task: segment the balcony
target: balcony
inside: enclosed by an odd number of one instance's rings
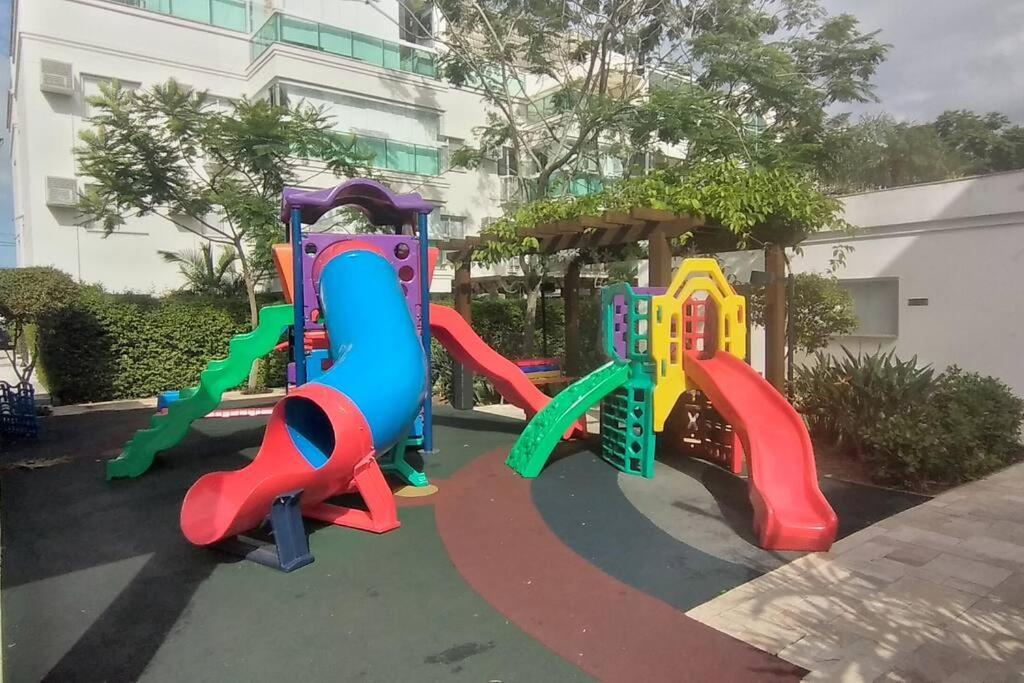
[[[146,10],[187,20],[241,32],[248,32],[249,4],[247,0],[108,0],[115,3]]]
[[[405,72],[433,78],[438,77],[435,57],[432,53],[409,46],[390,42],[370,36],[278,13],[274,13],[253,36],[251,42],[251,56],[254,61],[274,43],[293,45],[369,63],[386,69]]]
[[[360,153],[371,157],[368,166],[378,169],[417,175],[438,176],[441,170],[441,148],[348,133],[336,133],[337,144],[344,149],[353,148]],[[320,156],[316,150],[308,149],[295,152],[300,156]]]

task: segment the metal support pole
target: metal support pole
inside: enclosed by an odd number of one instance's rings
[[[423,411],[423,453],[433,453],[432,416],[432,383],[431,341],[429,314],[430,301],[429,278],[428,213],[418,213],[418,222],[420,265],[421,311],[421,326],[422,340],[425,357],[427,388]]]
[[[542,354],[544,358],[548,358],[548,345],[547,324],[545,287],[542,280],[540,288],[541,309],[540,312],[541,323],[542,343]]]
[[[307,379],[305,350],[304,343],[304,291],[302,237],[302,222],[300,209],[294,207],[291,212],[291,230],[290,241],[292,245],[293,288],[294,297],[293,358],[295,365],[295,381],[297,387],[305,384]]]

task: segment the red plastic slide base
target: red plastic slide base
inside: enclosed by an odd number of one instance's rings
[[[368,456],[356,465],[353,482],[355,492],[359,493],[367,507],[367,511],[324,503],[315,504],[303,508],[303,516],[330,524],[378,533],[384,533],[395,529],[400,526],[393,494],[374,456]]]
[[[374,452],[370,430],[363,415],[346,395],[322,384],[308,384],[296,389],[276,405],[270,418],[261,448],[254,461],[241,470],[208,474],[200,478],[187,493],[182,506],[180,518],[182,530],[188,540],[196,545],[205,546],[256,527],[266,516],[272,500],[284,492],[302,490],[303,513],[330,497],[350,491],[358,491],[365,499],[371,511],[369,525],[381,530],[397,523],[392,494],[373,458]],[[315,468],[300,454],[290,436],[284,419],[287,402],[304,400],[314,403],[329,420],[333,434],[333,450],[323,467]],[[335,513],[334,518],[354,520],[361,515],[345,517]],[[345,525],[362,528],[358,522]]]

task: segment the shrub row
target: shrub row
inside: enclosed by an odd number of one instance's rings
[[[845,355],[837,358],[819,352],[812,363],[797,370],[793,389],[797,406],[807,417],[815,437],[839,445],[845,452],[866,462],[877,481],[924,490],[933,484],[946,485],[974,479],[1021,459],[1020,428],[1024,413],[1024,402],[999,380],[951,366],[939,375],[929,366],[920,366],[915,358],[901,361],[893,352],[855,355],[844,349]]]
[[[167,390],[193,386],[209,361],[227,354],[229,338],[249,329],[247,307],[244,301],[177,294],[159,298],[142,295],[109,294],[95,287],[85,287],[66,307],[45,319],[40,327],[39,377],[57,402],[62,404],[146,397]],[[523,357],[522,333],[525,308],[523,300],[482,298],[473,301],[473,324],[478,334],[501,354],[513,359]],[[582,361],[586,370],[597,366],[597,317],[595,302],[583,300],[581,322]],[[561,356],[565,350],[562,300],[549,300],[547,305],[548,355]],[[436,342],[433,350],[435,394],[450,400],[452,360]],[[287,361],[286,354],[273,354],[260,366],[259,383],[263,386],[283,386]],[[477,401],[492,402],[497,396],[486,380],[476,378]],[[540,332],[538,319],[537,350],[540,354]]]
[[[192,386],[209,360],[225,356],[230,337],[248,329],[248,311],[244,302],[176,294],[159,299],[143,295],[116,295],[88,286],[69,305],[43,321],[40,326],[40,370],[49,392],[60,404],[121,399],[151,396],[161,391]]]

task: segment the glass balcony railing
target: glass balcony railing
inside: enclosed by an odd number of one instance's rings
[[[110,0],[115,3],[148,10],[175,17],[241,32],[248,32],[249,4],[248,0]]]
[[[441,148],[428,146],[348,133],[337,133],[338,147],[346,149],[353,147],[358,152],[371,158],[367,164],[374,168],[412,174],[436,176],[441,173]],[[321,156],[316,150],[296,151],[301,156]]]
[[[437,78],[437,69],[434,54],[409,46],[397,44],[370,36],[278,13],[274,13],[254,35],[251,41],[251,54],[253,61],[275,43],[294,45],[358,60],[388,69],[417,74],[433,78]]]

